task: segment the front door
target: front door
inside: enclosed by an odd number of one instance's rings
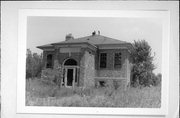
[[[73,84],[73,69],[67,69],[67,81],[66,86],[72,86]]]
[[[65,73],[66,71],[65,76],[65,85],[66,87],[70,87],[74,86],[75,76],[75,68],[66,68],[66,69]]]

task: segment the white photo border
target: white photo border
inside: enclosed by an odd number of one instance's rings
[[[151,10],[153,11],[133,10],[69,10],[47,9],[20,9],[19,11],[18,28],[18,55],[17,78],[17,113],[30,113],[53,114],[81,114],[104,115],[167,115],[168,113],[168,104],[169,84],[168,86],[169,80],[169,59],[170,25],[170,12],[168,11],[157,11]],[[42,17],[40,16],[55,17],[115,17],[113,18],[117,17],[142,18],[154,18],[161,18],[163,22],[162,41],[162,78],[161,99],[161,107],[159,108],[111,108],[89,107],[57,107],[35,106],[26,106],[25,103],[25,86],[26,54],[27,31],[27,20],[28,16],[37,16]]]

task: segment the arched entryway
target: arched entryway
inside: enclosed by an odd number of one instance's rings
[[[77,61],[71,58],[67,59],[64,61],[64,66],[77,66]]]
[[[78,66],[77,61],[71,58],[67,58],[69,59],[64,60],[63,64],[64,70],[63,81],[63,85],[66,87],[74,87],[77,83],[78,81],[77,76],[77,72]]]

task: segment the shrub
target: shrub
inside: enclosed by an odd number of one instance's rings
[[[51,97],[55,95],[52,95],[56,93],[54,93],[57,88],[57,86],[55,84],[51,83],[47,83],[41,80],[42,79],[33,78],[35,79],[30,79],[26,80],[26,91],[31,92],[32,95],[38,97],[46,97],[50,96],[48,97],[52,96]]]
[[[54,83],[58,85],[62,82],[59,80],[61,80],[59,71],[54,69],[48,68],[43,70],[42,69],[41,78],[42,80],[48,82],[46,83],[50,82],[48,83]]]

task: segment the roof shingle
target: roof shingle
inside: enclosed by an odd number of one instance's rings
[[[72,39],[65,41],[63,41],[55,43],[48,44],[46,45],[38,46],[38,48],[46,48],[50,47],[54,45],[63,44],[68,44],[83,43],[88,43],[96,47],[96,46],[100,45],[115,44],[126,44],[129,42],[118,40],[119,39],[115,39],[108,37],[100,35],[89,35],[91,36],[87,36],[78,38]]]
[[[71,43],[78,43],[87,42],[91,44],[97,45],[110,44],[119,44],[128,43],[124,41],[122,41],[115,39],[100,35],[92,35],[90,36],[83,37],[79,38],[73,39],[67,41],[63,41],[55,43],[54,44],[68,43],[66,44]]]

